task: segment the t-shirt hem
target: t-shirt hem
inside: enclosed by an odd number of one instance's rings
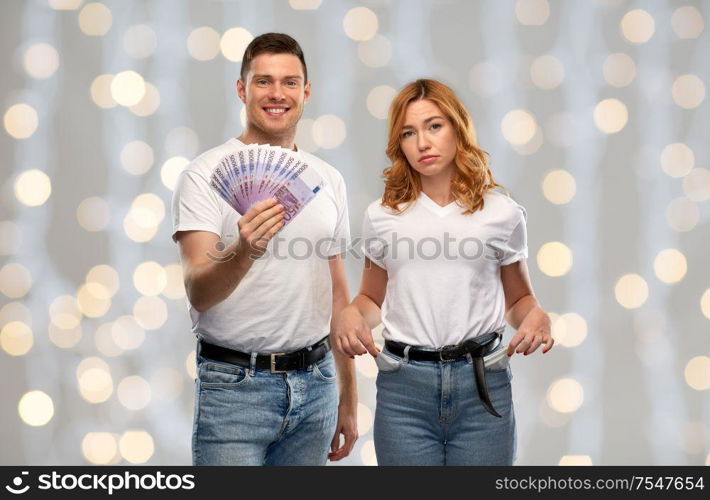
[[[173,231],[172,238],[174,242],[177,242],[176,237],[176,233],[183,231],[187,231],[200,230],[214,233],[221,238],[221,233],[216,229],[212,226],[197,224],[184,224],[182,225],[178,225]]]

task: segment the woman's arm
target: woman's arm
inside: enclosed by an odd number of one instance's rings
[[[521,260],[506,266],[501,266],[501,279],[504,291],[506,307],[506,321],[517,330],[508,347],[508,356],[522,352],[526,355],[533,353],[541,344],[546,344],[543,354],[550,350],[555,342],[551,335],[551,324],[549,316],[540,306],[534,295],[529,277],[526,261]]]
[[[381,306],[384,300],[388,278],[386,270],[373,263],[370,259],[366,257],[359,294],[355,297],[351,304],[344,308],[339,315],[333,337],[334,345],[338,350],[351,357],[369,352],[376,358],[378,350],[372,338],[371,329],[380,323]]]

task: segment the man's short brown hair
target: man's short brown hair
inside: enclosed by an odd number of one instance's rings
[[[257,56],[264,53],[277,54],[292,54],[299,58],[302,65],[304,76],[304,83],[308,82],[307,71],[304,55],[302,50],[297,41],[287,34],[279,33],[265,33],[253,39],[246,49],[243,56],[240,74],[242,81],[246,83],[246,76],[250,68],[252,60]]]

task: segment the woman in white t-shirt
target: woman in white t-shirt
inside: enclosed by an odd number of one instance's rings
[[[517,352],[528,356],[544,345],[543,354],[551,349],[550,319],[534,297],[527,270],[526,211],[495,184],[485,152],[477,146],[471,116],[451,89],[435,80],[418,80],[403,87],[390,106],[387,155],[393,164],[385,170],[385,195],[368,207],[363,224],[363,250],[366,257],[360,293],[339,315],[333,337],[334,347],[351,356],[372,353],[378,366],[377,401],[374,430],[376,452],[379,465],[513,465],[517,440],[508,359]],[[374,345],[370,329],[382,322],[385,346],[382,352]],[[517,330],[506,349],[501,340],[506,321]]]

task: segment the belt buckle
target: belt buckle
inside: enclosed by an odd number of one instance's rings
[[[439,360],[442,362],[446,361],[450,361],[456,358],[452,357],[445,357],[444,354],[445,352],[450,353],[448,352],[452,352],[458,347],[455,345],[445,345],[438,350],[439,354]]]
[[[274,353],[270,354],[270,369],[271,373],[284,373],[288,370],[277,370],[276,367],[276,356],[282,355],[287,353],[281,352],[279,353]]]

